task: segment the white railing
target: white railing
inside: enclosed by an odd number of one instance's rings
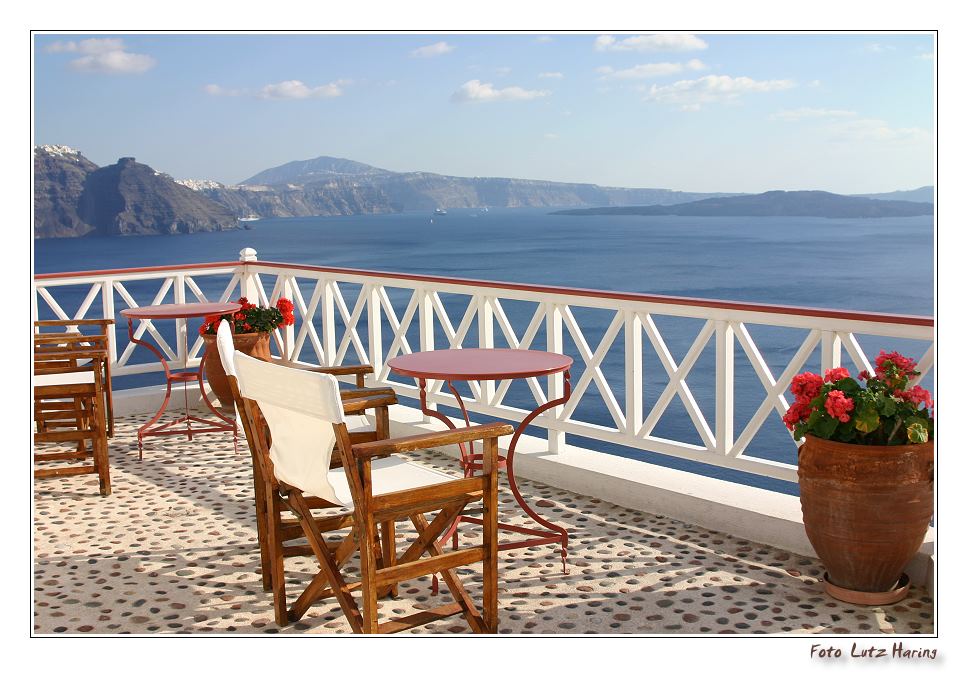
[[[821,370],[840,365],[845,356],[856,368],[874,371],[860,339],[876,336],[875,354],[887,340],[913,340],[919,344],[919,369],[924,375],[934,367],[934,324],[931,318],[768,306],[748,303],[665,297],[262,262],[247,248],[238,263],[36,276],[35,309],[44,304],[60,319],[85,317],[99,298],[103,317],[114,317],[117,304],[138,305],[125,286],[134,280],[160,283],[149,303],[225,300],[242,296],[271,305],[284,296],[295,302],[297,323],[276,334],[276,350],[290,359],[329,366],[358,361],[374,365],[376,381],[393,386],[401,397],[418,397],[416,385],[392,376],[386,362],[399,354],[442,348],[507,346],[568,353],[575,359],[570,402],[544,413],[533,423],[548,431],[549,452],[562,451],[568,434],[785,480],[796,480],[795,465],[748,454],[749,445],[771,417],[781,417],[788,406],[787,391],[792,377],[812,364]],[[465,403],[470,411],[520,422],[532,408],[562,394],[563,382],[561,376],[527,380],[528,391],[511,398],[512,383],[471,382]],[[149,320],[136,325],[136,337],[149,332],[176,368],[198,365],[202,343],[197,337],[189,347],[188,323],[178,320],[174,349]],[[739,366],[750,366],[763,396],[749,420],[737,422],[735,390]],[[765,358],[752,330],[758,325],[793,333],[779,365],[775,356]],[[690,423],[690,441],[658,436],[656,429],[674,402],[680,403]],[[133,347],[123,334],[121,355],[111,348],[117,376],[159,370],[157,363],[129,364]],[[69,314],[56,301],[55,292],[68,286],[88,290],[76,312]],[[439,383],[428,383],[429,405],[457,407],[456,398]],[[688,381],[697,365],[713,362],[695,381],[706,382],[710,394],[699,396]],[[672,322],[677,340],[688,339],[688,347],[677,360],[667,338]],[[206,295],[202,285],[214,276],[229,277]],[[660,366],[647,373],[644,357],[648,355]],[[599,405],[597,416],[588,416],[589,406]],[[605,370],[604,364],[621,365],[621,369]]]

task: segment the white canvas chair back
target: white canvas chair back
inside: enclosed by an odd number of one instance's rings
[[[305,494],[321,498],[336,504],[342,504],[329,480],[330,461],[336,440],[333,424],[345,423],[337,380],[332,375],[308,372],[275,365],[245,355],[237,350],[234,354],[234,367],[242,396],[256,401],[270,428],[272,441],[269,453],[277,479],[300,490]]]
[[[237,377],[234,360],[235,349],[233,335],[229,322],[220,322],[217,329],[216,342],[217,347],[224,373],[228,376]]]

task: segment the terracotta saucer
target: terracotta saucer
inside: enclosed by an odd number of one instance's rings
[[[834,598],[847,603],[866,606],[889,605],[897,602],[906,597],[910,587],[910,581],[907,573],[902,573],[901,577],[892,589],[884,592],[871,592],[857,591],[840,587],[830,582],[825,572],[824,577],[824,588],[826,593]]]

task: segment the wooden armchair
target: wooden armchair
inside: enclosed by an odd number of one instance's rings
[[[352,443],[343,411],[354,403],[342,401],[334,376],[294,371],[235,353],[236,384],[242,399],[242,416],[264,470],[268,502],[279,501],[297,516],[321,569],[288,610],[276,608],[276,621],[280,626],[299,619],[316,599],[335,597],[355,633],[393,633],[461,613],[474,633],[497,633],[497,546],[498,437],[514,432],[510,425],[497,423],[397,439]],[[399,582],[439,572],[456,602],[380,623],[376,603]],[[397,457],[394,453],[471,441],[483,440],[483,475],[457,479]],[[444,553],[437,540],[467,505],[479,502],[483,503],[482,544]],[[312,518],[310,499],[341,509],[352,519],[349,535],[337,544],[327,544],[321,524]],[[478,611],[453,569],[482,561],[484,569],[483,613]],[[408,518],[419,535],[400,556],[396,555],[394,523]],[[340,568],[355,551],[360,553],[361,580],[347,583]],[[269,533],[272,567],[281,568],[282,550]],[[342,468],[330,469],[330,458],[335,447],[343,460]],[[362,610],[353,595],[354,590],[360,593]],[[381,544],[377,537],[381,525],[384,532]],[[424,515],[437,512],[430,522]]]
[[[256,520],[260,550],[263,587],[265,591],[273,591],[278,618],[284,618],[286,607],[285,579],[282,557],[313,555],[311,547],[305,543],[287,543],[303,539],[303,530],[296,518],[284,516],[288,511],[279,499],[266,497],[266,472],[263,461],[253,444],[254,436],[245,417],[240,417],[252,457]],[[363,387],[365,375],[374,372],[370,365],[356,365],[334,367],[291,367],[305,372],[356,376],[356,388],[341,390],[340,394],[347,415],[361,415],[373,410],[375,422],[374,429],[356,429],[349,433],[352,444],[389,438],[389,406],[397,402],[393,389],[384,387],[368,388]],[[229,323],[220,323],[217,333],[217,348],[239,415],[244,408],[235,377],[234,343]],[[350,526],[353,516],[347,515],[338,518],[326,517],[316,518],[323,531],[337,530]],[[281,550],[280,561],[274,569],[269,548],[270,534]],[[307,497],[308,506],[315,509],[329,508],[329,504]],[[332,455],[331,467],[335,468],[341,465],[340,456]],[[273,360],[274,364],[287,364]]]
[[[35,469],[34,478],[41,478],[93,474],[98,474],[101,496],[108,496],[111,492],[107,440],[109,433],[114,433],[111,422],[110,371],[106,329],[114,321],[43,321],[37,326],[101,325],[102,333],[98,335],[86,335],[71,331],[34,335],[34,447],[39,443],[76,443],[74,452],[34,452],[34,462],[92,459],[92,464]]]

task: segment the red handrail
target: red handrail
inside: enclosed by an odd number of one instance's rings
[[[522,283],[447,277],[434,275],[403,273],[288,263],[261,261],[240,262],[234,261],[180,265],[172,265],[40,274],[34,276],[36,280],[49,280],[73,277],[87,277],[190,269],[202,269],[245,266],[294,269],[308,271],[446,284],[575,296],[615,300],[736,310],[813,317],[827,317],[847,320],[934,327],[934,318],[929,316],[878,313],[807,307],[787,306],[726,300],[624,292]]]

